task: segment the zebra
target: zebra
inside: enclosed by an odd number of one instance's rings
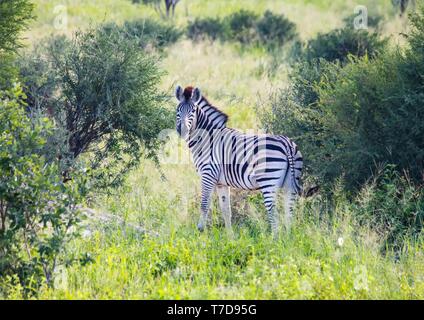
[[[300,195],[302,190],[300,180],[303,163],[302,156],[295,143],[285,136],[281,135],[247,135],[226,126],[228,116],[210,103],[201,93],[199,88],[187,87],[183,90],[178,84],[175,93],[178,103],[176,114],[176,130],[182,139],[186,141],[191,152],[194,163],[201,180],[201,193],[200,218],[197,226],[200,232],[205,229],[212,194],[215,188],[218,195],[220,208],[222,212],[226,229],[231,231],[230,187],[247,190],[261,190],[273,234],[279,233],[279,219],[275,209],[276,192],[282,187],[284,194],[285,227],[289,228],[292,217],[292,209],[295,198]]]

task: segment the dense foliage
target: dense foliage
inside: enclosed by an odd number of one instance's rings
[[[27,27],[29,20],[33,18],[32,14],[33,4],[27,0],[5,0],[0,2],[0,89],[6,89],[10,87],[13,81],[17,78],[18,72],[14,66],[14,55],[17,49],[21,47],[19,34]]]
[[[30,119],[27,115],[25,109],[24,95],[19,86],[14,89],[0,92],[0,278],[14,277],[17,282],[28,290],[35,290],[44,283],[51,285],[55,268],[60,262],[59,255],[63,249],[63,245],[69,241],[75,233],[75,226],[79,220],[79,211],[77,206],[86,193],[85,182],[76,172],[73,180],[65,184],[57,162],[47,162],[42,153],[42,149],[51,133],[52,123],[46,118]],[[0,285],[0,291],[4,288]]]
[[[264,46],[269,49],[281,46],[289,42],[297,37],[296,26],[283,15],[274,14],[270,11],[266,11],[261,17],[253,12],[246,10],[240,10],[222,19],[218,18],[197,18],[188,24],[187,31],[187,35],[191,40],[207,39],[214,40],[219,39],[223,41],[232,41],[240,43],[244,45],[253,45]]]
[[[259,18],[257,14],[253,12],[246,10],[241,10],[231,14],[223,19],[223,24],[225,28],[226,33],[224,35],[224,39],[229,40],[235,41],[239,42],[243,44],[247,44],[251,42],[256,41],[257,34],[256,29],[256,25]]]
[[[380,52],[386,47],[387,41],[386,39],[381,39],[378,33],[365,30],[356,30],[351,26],[347,26],[343,28],[334,30],[324,34],[320,33],[316,38],[308,41],[304,50],[301,55],[301,59],[311,62],[313,60],[321,58],[327,61],[339,61],[345,64],[348,60],[350,54],[359,57],[366,55],[371,58],[375,57]]]
[[[15,51],[20,45],[19,40],[20,42],[19,33],[27,27],[28,22],[32,17],[33,4],[27,0],[4,0],[0,2],[0,51]]]
[[[38,49],[39,53],[30,56],[24,61],[21,69],[26,85],[30,103],[29,108],[40,108],[46,110],[67,133],[66,138],[62,143],[68,146],[68,154],[72,160],[85,153],[90,153],[90,167],[99,184],[103,186],[119,184],[128,170],[139,162],[142,153],[153,158],[159,145],[158,134],[162,129],[171,127],[170,113],[163,105],[163,97],[158,89],[161,73],[153,56],[148,55],[139,48],[139,42],[113,29],[104,29],[76,33],[72,40],[60,37],[52,39],[46,47]]]
[[[196,41],[208,39],[214,41],[222,38],[225,29],[220,19],[216,18],[207,17],[205,18],[196,18],[194,21],[190,22],[187,28],[187,37],[192,40]]]
[[[372,60],[367,56],[360,58],[352,58],[345,64],[327,62],[322,59],[319,66],[305,62],[297,66],[292,77],[295,81],[290,89],[284,91],[274,102],[272,110],[264,118],[264,123],[271,131],[282,132],[296,138],[305,153],[309,170],[323,182],[329,183],[343,174],[349,189],[356,188],[371,177],[378,164],[385,163],[395,164],[399,172],[406,170],[414,181],[422,183],[424,159],[423,149],[424,119],[422,115],[423,101],[422,89],[423,85],[422,71],[424,64],[423,44],[424,30],[424,17],[422,12],[412,18],[413,30],[407,39],[410,46],[404,53],[398,51],[392,52],[388,51]]]
[[[371,182],[366,185],[361,191],[360,195],[354,204],[355,206],[354,216],[360,222],[376,232],[384,241],[384,245],[388,244],[393,246],[399,250],[407,241],[416,239],[423,232],[424,218],[424,188],[421,186],[416,186],[407,176],[403,176],[393,169],[395,168],[389,166],[382,171],[377,173]]]

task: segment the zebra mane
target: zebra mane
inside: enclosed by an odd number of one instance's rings
[[[228,120],[228,115],[220,110],[216,107],[211,104],[203,95],[202,97],[199,106],[200,108],[208,119],[212,120],[212,118],[214,122],[219,123],[219,127],[226,127],[226,124]]]
[[[208,101],[206,97],[202,95],[198,104],[199,107],[205,117],[207,121],[212,121],[216,125],[215,128],[221,128],[225,127],[228,120],[228,115],[223,112],[214,106]],[[191,100],[194,88],[193,86],[187,86],[183,92],[183,96],[186,101]]]

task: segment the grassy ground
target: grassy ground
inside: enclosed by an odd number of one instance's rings
[[[212,212],[214,227],[202,234],[195,229],[198,209],[197,201],[199,194],[195,176],[180,166],[168,166],[164,169],[170,182],[160,182],[159,176],[150,165],[144,165],[131,176],[127,189],[123,189],[119,195],[103,198],[100,211],[105,209],[126,220],[127,228],[110,223],[91,225],[89,234],[70,245],[70,255],[83,255],[89,251],[93,260],[84,266],[77,264],[59,272],[55,288],[43,291],[40,298],[81,299],[136,299],[140,298],[169,299],[331,299],[424,299],[424,242],[408,245],[400,255],[390,251],[382,255],[382,244],[376,234],[355,224],[351,217],[353,208],[343,200],[338,201],[335,217],[329,218],[325,212],[319,212],[320,198],[300,202],[291,233],[284,233],[279,240],[273,239],[268,231],[259,197],[238,195],[238,203],[233,206],[236,224],[234,237],[228,236],[224,231],[215,200]],[[133,223],[156,233],[141,234],[130,227]]]
[[[162,166],[168,181],[162,181],[158,172],[150,162],[146,161],[129,177],[127,185],[112,196],[98,196],[95,201],[98,212],[108,212],[124,220],[128,226],[124,228],[117,223],[89,223],[83,237],[69,244],[68,254],[78,256],[90,253],[85,265],[75,264],[59,270],[54,289],[44,289],[39,298],[93,299],[120,298],[229,298],[294,299],[298,298],[317,299],[388,298],[411,299],[424,298],[424,243],[413,243],[400,256],[388,251],[385,255],[381,254],[382,245],[377,236],[365,228],[358,227],[350,218],[352,207],[342,201],[331,220],[319,207],[320,199],[300,203],[292,230],[277,240],[273,239],[267,230],[264,209],[257,194],[234,192],[235,234],[232,238],[224,232],[215,201],[212,209],[214,226],[202,235],[196,231],[195,222],[198,217],[199,181],[189,160],[187,150],[174,135],[166,149],[169,154],[180,158],[181,164],[169,163]],[[210,100],[230,115],[230,126],[245,130],[261,130],[253,110],[265,103],[270,93],[286,84],[286,72],[284,66],[277,71],[275,77],[266,77],[271,60],[261,51],[244,52],[230,45],[204,43],[194,44],[187,40],[181,40],[169,49],[167,56],[161,63],[167,73],[161,87],[172,94],[175,84],[198,84]],[[225,0],[219,1],[183,0],[177,9],[176,24],[182,26],[195,16],[224,15],[244,7],[261,13],[266,9],[283,12],[298,25],[301,36],[306,39],[319,32],[329,30],[339,25],[343,17],[352,13],[355,1],[306,1]],[[36,12],[38,16],[27,36],[31,43],[50,33],[70,33],[77,28],[111,20],[120,22],[145,16],[157,16],[152,8],[134,5],[128,0],[95,0],[52,1],[38,0]],[[404,22],[395,17],[389,1],[363,1],[370,9],[395,19],[385,27],[386,34],[395,34]],[[55,15],[54,9],[57,4],[67,5],[68,24],[66,29],[54,28]],[[150,231],[142,235],[130,228],[131,223]],[[14,297],[19,297],[20,293],[17,287]]]

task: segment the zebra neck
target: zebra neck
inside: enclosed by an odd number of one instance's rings
[[[215,129],[221,129],[226,127],[227,119],[228,121],[228,116],[213,106],[203,97],[197,109],[196,116],[197,116],[196,129],[200,129],[208,131]]]
[[[202,140],[204,144],[208,140],[212,139],[213,141],[214,136],[219,134],[222,129],[226,128],[226,123],[228,119],[227,115],[208,103],[208,101],[203,97],[196,111],[196,115],[195,126],[191,132],[188,140],[188,144],[189,148],[192,148],[199,144]]]

